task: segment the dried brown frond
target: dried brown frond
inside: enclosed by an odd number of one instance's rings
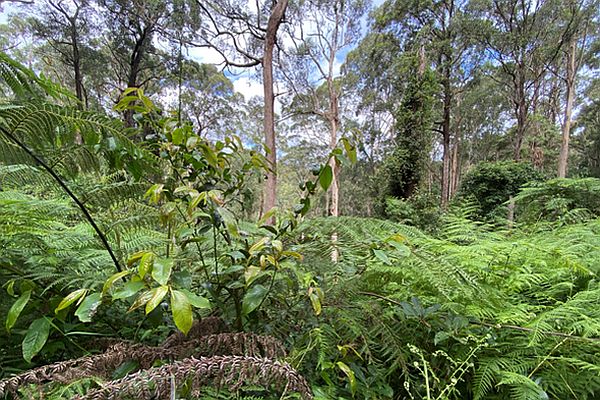
[[[109,382],[99,389],[90,390],[87,394],[75,399],[82,400],[111,400],[132,398],[137,399],[170,399],[173,389],[173,381],[177,388],[186,383],[191,389],[192,396],[199,396],[203,387],[210,385],[220,387],[226,387],[231,391],[235,391],[245,385],[257,385],[283,393],[295,392],[300,394],[303,398],[308,400],[312,399],[312,393],[305,379],[288,364],[266,358],[262,358],[242,356],[216,356],[196,358],[192,357],[170,364],[131,374],[121,379]]]
[[[192,340],[185,341],[176,346],[168,347],[164,345],[155,347],[125,342],[117,343],[103,353],[60,362],[33,369],[0,382],[0,397],[7,394],[13,395],[20,386],[28,384],[44,384],[52,381],[66,383],[87,377],[94,376],[106,379],[110,377],[116,368],[126,361],[133,360],[137,361],[141,370],[149,368],[156,362],[160,360],[166,361],[177,360],[192,356],[204,356],[227,355],[277,358],[285,357],[286,353],[282,344],[272,337],[256,335],[251,333],[222,333],[198,337]]]
[[[172,347],[177,346],[187,341],[198,338],[202,336],[212,335],[222,333],[229,332],[227,325],[221,318],[213,316],[207,317],[200,320],[195,320],[187,336],[178,331],[168,337],[163,343],[163,347]]]
[[[224,333],[199,337],[199,338],[186,342],[181,345],[176,347],[179,359],[194,355],[199,356],[234,355],[274,358],[282,358],[286,356],[286,352],[284,346],[276,339],[270,336],[264,336],[243,332],[241,333]]]

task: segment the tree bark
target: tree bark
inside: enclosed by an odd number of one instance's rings
[[[128,78],[127,85],[128,88],[139,87],[138,80],[142,61],[146,51],[146,48],[151,39],[153,27],[149,26],[145,26],[139,33],[140,34],[136,41],[130,57]],[[126,126],[131,127],[135,126],[134,115],[134,110],[129,109],[124,112],[124,121]]]
[[[444,80],[444,95],[443,108],[442,131],[443,152],[442,159],[443,166],[442,169],[442,189],[441,206],[444,210],[448,205],[450,193],[450,159],[451,155],[450,148],[450,141],[451,137],[450,126],[452,99],[451,87],[449,73],[449,69]]]
[[[456,134],[452,151],[451,167],[450,182],[449,195],[449,199],[451,199],[457,191],[459,183],[459,156],[460,138]]]
[[[565,178],[567,173],[569,146],[570,133],[571,125],[572,111],[575,93],[576,58],[577,42],[574,37],[571,41],[567,55],[566,78],[565,77],[566,87],[566,101],[562,131],[562,140],[559,158],[558,171],[558,178]]]
[[[521,151],[527,127],[528,115],[528,107],[525,89],[526,84],[523,67],[519,64],[517,74],[517,80],[515,90],[515,96],[514,103],[517,122],[517,127],[514,148],[514,161],[521,161]]]
[[[277,32],[282,21],[288,4],[288,0],[279,0],[275,5],[268,20],[264,46],[264,52],[262,60],[263,70],[264,110],[264,121],[265,143],[267,151],[266,157],[270,168],[267,175],[263,207],[262,208],[263,214],[275,207],[277,199],[277,162],[275,132],[275,122],[273,76],[273,53],[276,41]],[[274,219],[272,217],[268,223],[273,223]]]

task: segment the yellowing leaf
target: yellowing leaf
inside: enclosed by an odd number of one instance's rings
[[[336,363],[336,364],[341,371],[346,375],[349,381],[352,395],[356,394],[357,384],[354,373],[352,370],[348,365],[340,361]]]
[[[103,286],[102,294],[104,295],[112,286],[116,281],[130,274],[130,271],[122,271],[112,275],[112,276],[108,278]]]
[[[146,314],[148,314],[156,308],[160,304],[167,293],[169,289],[168,286],[162,286],[151,290],[151,298],[147,301],[145,309]]]
[[[89,289],[80,289],[71,293],[64,298],[55,309],[55,313],[57,313],[62,310],[68,307],[73,303],[80,299],[81,299],[87,294],[88,290]]]
[[[152,298],[153,294],[152,290],[147,290],[139,295],[127,312],[131,312],[140,307],[143,306]]]
[[[261,272],[260,268],[256,266],[250,266],[244,271],[244,276],[247,288],[249,286],[250,286],[253,281],[258,277]]]
[[[171,306],[173,318],[175,324],[179,330],[185,334],[191,329],[193,322],[193,318],[192,307],[188,297],[185,293],[177,290],[171,290]]]
[[[143,279],[148,272],[152,269],[155,258],[155,254],[151,252],[147,252],[141,257],[140,262],[138,268],[138,272],[139,276]]]

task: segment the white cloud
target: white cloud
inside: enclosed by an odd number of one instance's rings
[[[263,96],[264,92],[263,85],[259,82],[251,78],[242,76],[234,80],[233,83],[235,91],[241,93],[247,101],[254,96]]]
[[[188,56],[192,59],[200,63],[209,64],[221,64],[224,60],[220,53],[215,50],[215,49],[203,47],[203,48],[193,47],[188,50]]]

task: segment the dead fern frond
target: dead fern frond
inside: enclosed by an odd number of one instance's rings
[[[304,378],[288,364],[267,358],[236,356],[215,356],[196,358],[192,357],[173,363],[128,375],[124,378],[107,383],[103,387],[89,391],[86,395],[74,398],[78,400],[111,400],[132,398],[139,399],[170,399],[173,391],[173,380],[178,387],[184,384],[190,385],[192,396],[199,396],[203,387],[208,385],[226,388],[231,391],[235,391],[246,385],[258,385],[284,393],[295,392],[300,394],[305,399],[312,399],[310,387]]]
[[[178,331],[167,337],[162,346],[165,347],[174,347],[183,344],[183,343],[199,337],[204,336],[228,332],[230,331],[226,323],[220,317],[210,316],[212,317],[207,317],[200,320],[195,320],[190,330],[186,336],[182,332]]]
[[[0,397],[7,395],[14,395],[19,387],[29,384],[42,384],[50,382],[68,383],[80,379],[93,376],[109,379],[114,371],[126,361],[136,361],[141,370],[148,369],[157,361],[179,360],[192,356],[219,356],[223,355],[277,358],[285,357],[286,353],[282,344],[274,338],[269,336],[262,336],[250,333],[219,333],[221,334],[203,335],[191,340],[184,341],[175,346],[169,345],[174,341],[155,347],[127,342],[116,343],[103,353],[60,362],[40,367],[15,376],[0,382]],[[196,332],[206,332],[208,325],[203,326],[199,324]],[[217,327],[215,319],[209,322],[213,328]]]

